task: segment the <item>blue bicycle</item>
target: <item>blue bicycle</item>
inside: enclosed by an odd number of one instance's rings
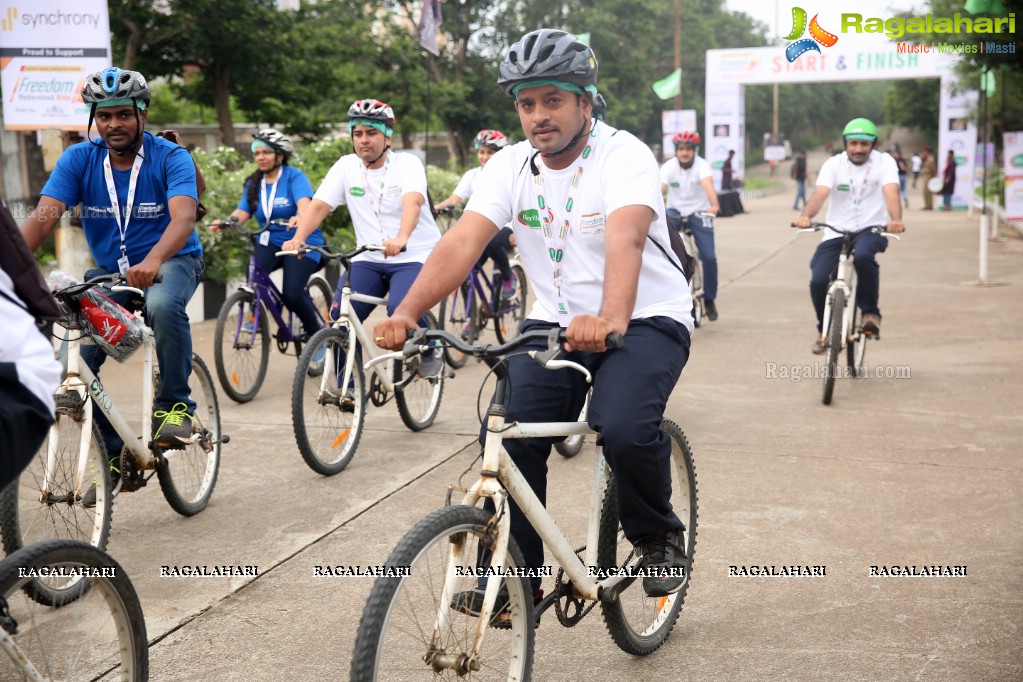
[[[279,352],[286,353],[293,343],[295,356],[301,355],[302,345],[308,340],[300,320],[285,304],[280,291],[256,260],[254,243],[258,235],[273,225],[288,225],[286,220],[275,220],[255,230],[244,230],[235,217],[222,222],[223,227],[231,229],[246,238],[249,244],[250,256],[247,281],[228,297],[218,314],[214,340],[214,356],[217,375],[222,388],[231,399],[239,403],[251,401],[261,388],[268,367],[270,346],[270,317],[277,323],[274,339]],[[316,311],[320,326],[325,326],[333,292],[324,278],[317,273],[306,284],[306,292]]]

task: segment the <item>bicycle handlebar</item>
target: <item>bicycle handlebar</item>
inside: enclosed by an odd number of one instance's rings
[[[282,226],[287,227],[290,225],[290,221],[286,219],[274,219],[261,226],[256,222],[256,229],[250,229],[244,228],[238,217],[233,215],[216,223],[210,223],[210,228],[219,227],[225,230],[229,229],[244,237],[251,238],[256,236],[266,231],[272,226]]]
[[[92,278],[84,282],[78,283],[53,292],[54,296],[61,299],[69,299],[80,295],[89,289],[98,286],[114,291],[131,291],[144,297],[144,291],[127,285],[123,276],[118,273],[109,273]],[[158,272],[154,277],[153,283],[163,283],[163,277]]]
[[[497,359],[510,353],[535,340],[547,340],[548,350],[536,352],[535,359],[543,365],[562,351],[562,345],[566,342],[565,329],[558,327],[547,330],[534,330],[526,332],[503,344],[470,344],[446,330],[425,329],[409,330],[409,338],[402,352],[407,355],[420,352],[420,346],[426,345],[431,341],[437,341],[484,361]],[[624,343],[623,335],[613,332],[604,339],[607,350],[621,348]]]

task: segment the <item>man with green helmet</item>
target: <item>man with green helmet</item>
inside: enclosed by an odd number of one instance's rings
[[[823,313],[829,284],[836,274],[841,250],[843,232],[855,232],[872,225],[887,224],[887,232],[900,233],[904,231],[897,164],[893,158],[876,150],[877,128],[869,119],[857,118],[850,121],[843,130],[844,153],[829,158],[821,168],[814,193],[802,213],[793,223],[794,227],[807,228],[830,194],[835,192],[829,204],[826,222],[834,227],[824,231],[822,240],[811,260],[810,294],[816,312],[818,334],[812,350],[817,355],[825,351],[825,340],[821,335]],[[887,238],[869,232],[856,239],[854,254],[858,283],[856,301],[863,314],[863,331],[870,335],[879,335],[881,318],[878,307],[879,285],[879,267],[874,256],[887,248]]]

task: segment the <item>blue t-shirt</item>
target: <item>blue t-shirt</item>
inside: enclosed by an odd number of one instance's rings
[[[130,266],[141,263],[163,235],[170,222],[169,198],[185,195],[197,201],[195,167],[188,150],[174,143],[144,132],[143,154],[132,212],[125,231],[125,247]],[[82,224],[91,253],[97,265],[111,272],[117,272],[121,238],[104,176],[103,164],[109,150],[86,140],[69,147],[59,159],[41,193],[59,201],[69,208],[82,204]],[[112,167],[119,206],[123,216],[126,206],[131,170],[120,171]],[[177,255],[202,255],[203,251],[195,230]]]
[[[306,176],[299,170],[290,166],[282,165],[275,183],[268,183],[266,187],[267,198],[274,192],[274,184],[278,184],[269,219],[265,216],[262,204],[261,187],[256,187],[257,206],[253,207],[249,202],[249,188],[251,180],[245,182],[241,199],[237,208],[249,214],[261,225],[265,225],[268,220],[288,220],[296,214],[298,201],[303,198],[313,198],[314,192]],[[272,245],[280,247],[294,236],[296,230],[278,225],[272,225],[269,230],[269,238]],[[321,230],[317,227],[305,240],[306,245],[321,246],[325,244]],[[318,262],[321,254],[313,253],[308,256]]]

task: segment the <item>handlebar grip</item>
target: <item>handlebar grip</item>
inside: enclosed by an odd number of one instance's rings
[[[153,279],[153,283],[155,284],[164,282],[163,281],[163,277],[161,273],[157,273]]]
[[[613,332],[608,334],[605,340],[606,350],[623,348],[624,343],[624,339],[623,335],[617,332]]]

